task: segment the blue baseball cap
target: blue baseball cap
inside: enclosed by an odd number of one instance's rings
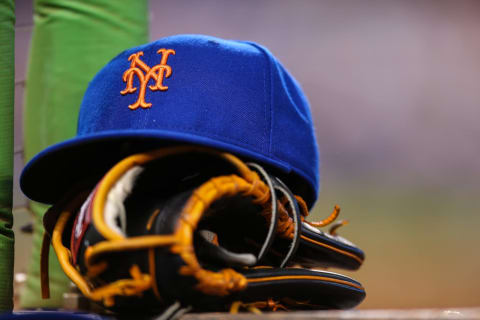
[[[102,175],[117,162],[130,154],[164,146],[190,144],[207,146],[233,153],[242,158],[260,163],[277,175],[297,194],[301,195],[311,207],[315,201],[319,185],[319,159],[313,124],[308,102],[298,83],[266,48],[251,42],[227,40],[201,35],[176,35],[124,51],[107,64],[94,78],[89,85],[80,108],[76,137],[49,147],[38,154],[25,166],[20,179],[21,190],[31,199],[46,203],[56,203],[68,189],[86,177]]]

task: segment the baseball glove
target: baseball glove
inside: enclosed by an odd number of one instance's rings
[[[153,313],[163,310],[175,303],[198,310],[224,310],[230,306],[234,311],[240,308],[299,309],[352,308],[365,298],[365,292],[361,284],[348,277],[335,273],[309,269],[332,267],[354,270],[360,267],[364,259],[363,251],[334,232],[341,223],[334,224],[330,234],[316,228],[332,223],[338,215],[338,206],[324,222],[312,223],[307,221],[308,209],[301,197],[293,195],[284,183],[256,164],[247,164],[230,154],[197,147],[182,146],[133,155],[119,162],[94,186],[78,187],[48,211],[44,219],[46,234],[44,240],[42,266],[43,294],[48,297],[48,249],[51,242],[63,269],[85,296],[115,311],[148,310]]]

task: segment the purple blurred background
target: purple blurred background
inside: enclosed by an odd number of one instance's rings
[[[477,249],[479,245],[480,205],[480,1],[312,1],[213,1],[151,1],[150,5],[151,40],[179,33],[200,33],[226,38],[256,41],[268,47],[301,83],[311,103],[321,155],[322,192],[312,217],[319,218],[327,214],[336,202],[342,207],[342,216],[351,221],[339,232],[366,250],[367,260],[361,271],[349,274],[363,283],[367,290],[367,297],[361,308],[480,306],[480,254]],[[15,160],[16,180],[23,164],[21,112],[29,44],[32,28],[32,0],[17,0],[16,51],[16,87]],[[19,211],[27,203],[16,186],[14,204]],[[17,255],[16,271],[23,271],[27,262],[26,254]],[[28,241],[17,238],[17,253],[28,249]],[[29,218],[18,213],[16,225]]]

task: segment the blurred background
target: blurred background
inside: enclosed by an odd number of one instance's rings
[[[201,33],[225,38],[256,41],[268,47],[301,83],[310,101],[321,155],[321,192],[311,219],[326,217],[337,203],[342,209],[341,216],[351,222],[338,232],[363,248],[367,257],[362,270],[348,274],[363,283],[367,291],[367,298],[360,308],[462,307],[480,306],[480,232],[480,114],[480,1],[354,1],[281,1],[275,0],[213,1],[158,1],[150,0],[150,36],[152,40],[178,33]],[[26,272],[32,237],[17,230],[31,220],[26,201],[18,187],[18,178],[23,166],[22,112],[27,62],[33,22],[32,0],[16,0],[15,145],[15,171],[14,212],[16,236],[15,272]]]

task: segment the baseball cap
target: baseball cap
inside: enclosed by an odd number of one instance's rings
[[[211,147],[233,153],[246,160],[260,163],[282,179],[295,193],[301,195],[311,207],[315,201],[319,185],[319,157],[309,104],[298,83],[272,54],[264,47],[252,42],[220,39],[215,37],[200,35],[176,35],[127,50],[121,53],[100,70],[88,86],[81,105],[78,120],[77,135],[73,138],[46,148],[26,164],[20,179],[21,190],[31,199],[46,203],[56,203],[69,188],[86,177],[101,176],[118,161],[131,154],[154,148],[182,144],[192,144]]]

